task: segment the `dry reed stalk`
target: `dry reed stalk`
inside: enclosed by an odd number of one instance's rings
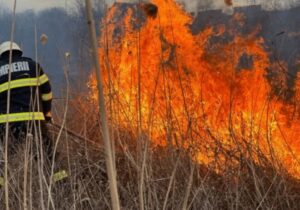
[[[98,92],[99,110],[100,117],[102,125],[103,141],[104,139],[106,165],[108,176],[109,182],[109,186],[111,198],[112,210],[119,210],[120,208],[119,197],[117,185],[116,172],[113,161],[113,157],[110,138],[109,133],[106,112],[105,105],[105,101],[102,81],[98,56],[98,47],[96,35],[95,26],[92,10],[92,5],[91,0],[86,0],[85,2],[89,32],[91,38],[92,50],[92,54],[94,62],[96,74]]]
[[[167,205],[169,197],[170,191],[171,193],[172,185],[173,185],[176,173],[180,159],[180,156],[178,156],[178,157],[175,164],[174,168],[172,172],[172,175],[171,175],[167,191],[165,197],[163,205],[163,210],[165,210],[167,207]]]
[[[5,150],[4,154],[5,168],[4,180],[5,192],[5,206],[6,210],[9,210],[9,198],[8,179],[8,146],[9,130],[9,126],[8,115],[10,112],[10,97],[11,93],[10,88],[11,82],[12,54],[12,45],[14,38],[15,29],[16,17],[16,12],[17,0],[14,0],[13,9],[13,15],[11,32],[10,39],[9,61],[8,83],[7,102],[7,107],[6,116],[7,114],[5,129]]]
[[[147,142],[145,145],[145,137],[144,139],[143,135],[142,118],[143,120],[142,111],[142,96],[141,85],[142,83],[141,76],[141,33],[140,28],[138,28],[137,35],[137,89],[137,109],[138,107],[137,114],[137,123],[138,131],[137,129],[138,135],[137,143],[138,163],[139,167],[138,174],[139,175],[138,180],[139,203],[139,206],[140,210],[144,210],[145,209],[144,192],[144,179],[146,167],[147,149]],[[138,22],[141,23],[141,19],[142,15],[140,9],[137,9]],[[141,0],[138,0],[139,8],[142,8],[141,7]]]
[[[107,71],[108,75],[108,80],[109,100],[109,109],[111,120],[110,132],[111,134],[111,145],[113,157],[113,163],[115,164],[115,143],[114,124],[115,123],[114,116],[113,106],[114,104],[113,95],[115,91],[114,86],[111,75],[111,67],[109,55],[109,48],[108,29],[107,25],[108,23],[107,16],[108,6],[105,2],[103,2],[105,5],[105,11],[103,20],[104,22],[104,28],[105,34],[104,38],[105,52],[104,61],[105,67]],[[114,165],[115,169],[117,167]]]
[[[193,177],[194,173],[195,165],[196,164],[192,163],[191,162],[192,166],[190,173],[189,180],[187,188],[184,199],[182,207],[182,210],[186,210],[188,209],[187,207],[188,201],[190,194],[192,186],[193,181]]]
[[[53,155],[52,159],[50,177],[50,181],[48,189],[48,196],[47,209],[49,209],[49,205],[51,201],[52,207],[53,208],[55,208],[53,200],[51,196],[51,191],[53,183],[53,178],[55,162],[56,153],[58,148],[59,141],[63,133],[66,123],[67,116],[69,105],[69,93],[70,89],[69,78],[68,72],[69,74],[69,56],[66,56],[67,64],[64,69],[64,73],[66,81],[66,101],[64,113],[62,122],[61,127],[57,136],[53,150]]]
[[[28,168],[30,156],[30,150],[31,144],[33,140],[33,136],[28,134],[27,133],[26,138],[24,154],[24,170],[23,193],[23,209],[26,210],[28,209],[27,199],[27,195],[28,177],[28,171],[30,171],[30,168]]]
[[[39,176],[40,192],[40,198],[41,206],[42,210],[46,209],[45,208],[44,203],[44,197],[43,184],[45,176],[44,177],[43,168],[44,165],[43,160],[44,160],[43,155],[42,139],[41,126],[40,121],[37,122],[37,125],[33,118],[33,123],[34,135],[36,146],[38,153],[38,166],[39,164],[38,171]],[[34,36],[35,44],[35,63],[36,77],[39,78],[38,76],[40,73],[40,71],[38,63],[38,56],[37,37],[37,28],[35,24]],[[36,88],[34,98],[33,107],[34,105],[33,110],[35,110],[35,104],[37,107],[37,111],[39,112],[40,110],[39,95],[39,89],[40,88]],[[37,80],[37,82],[36,86],[38,87],[39,85],[39,80]]]

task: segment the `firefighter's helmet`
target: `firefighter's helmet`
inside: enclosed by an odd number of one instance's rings
[[[14,42],[6,41],[7,42],[3,42],[0,46],[0,57],[6,52],[10,51],[11,48],[14,51],[20,51],[18,52],[22,53],[22,49],[19,46],[19,45]]]

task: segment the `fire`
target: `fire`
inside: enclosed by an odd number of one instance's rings
[[[292,118],[293,107],[272,94],[272,86],[266,77],[266,69],[272,67],[265,47],[263,38],[259,36],[260,26],[247,36],[243,35],[238,31],[244,26],[245,17],[240,13],[235,13],[232,17],[231,23],[232,27],[226,28],[222,25],[207,28],[198,34],[194,34],[189,27],[193,20],[191,16],[185,12],[181,6],[172,0],[151,0],[153,4],[151,8],[140,5],[116,3],[108,12],[104,20],[100,42],[99,55],[106,86],[106,93],[110,108],[111,122],[127,128],[136,128],[141,120],[142,130],[148,134],[153,141],[153,145],[174,145],[192,150],[195,157],[201,162],[208,164],[213,160],[214,151],[221,149],[232,151],[236,148],[243,148],[246,156],[255,156],[253,152],[262,153],[269,159],[277,159],[293,175],[300,177],[299,156],[300,152],[299,121],[300,117],[300,84],[298,79],[295,88],[296,114]],[[95,99],[95,78],[91,75],[91,98]],[[215,42],[212,40],[223,37],[226,41]],[[216,140],[221,141],[222,145],[216,144]]]

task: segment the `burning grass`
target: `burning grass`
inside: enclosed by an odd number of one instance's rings
[[[180,5],[176,4],[173,0],[153,0],[152,3],[158,6],[156,18],[151,18],[147,16],[137,17],[140,8],[133,4],[115,4],[108,12],[103,24],[99,52],[102,70],[106,84],[106,92],[111,120],[113,124],[129,129],[136,128],[140,125],[153,144],[164,146],[171,144],[186,149],[192,148],[194,158],[201,163],[208,164],[215,159],[212,151],[221,147],[227,150],[242,146],[247,154],[259,163],[257,154],[262,154],[270,161],[276,160],[276,167],[283,167],[297,178],[300,172],[299,159],[299,118],[295,117],[293,109],[290,102],[279,95],[287,88],[287,82],[284,78],[285,73],[278,73],[277,69],[282,69],[278,64],[270,62],[270,53],[266,49],[264,39],[259,35],[260,29],[259,25],[252,31],[243,34],[246,19],[242,13],[234,13],[227,28],[223,25],[213,26],[205,29],[198,34],[193,34],[189,26],[192,22],[192,17],[185,12]],[[95,80],[93,74],[89,83],[91,90],[90,99],[96,101]],[[267,77],[268,73],[279,77],[272,80]],[[221,142],[219,146],[215,144],[215,139]],[[295,89],[295,98],[300,90]],[[227,157],[220,157],[222,161]]]

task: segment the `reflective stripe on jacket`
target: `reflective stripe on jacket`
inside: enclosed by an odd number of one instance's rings
[[[32,120],[45,120],[44,114],[41,112],[22,112],[24,113],[19,113],[1,114],[0,117],[0,123],[11,122],[27,121]]]

